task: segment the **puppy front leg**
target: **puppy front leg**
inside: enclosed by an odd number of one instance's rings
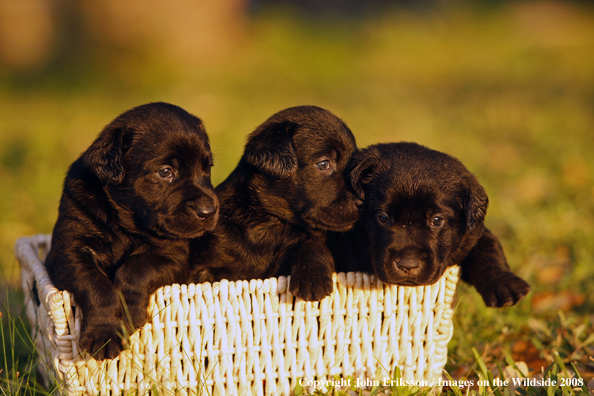
[[[485,228],[485,232],[462,263],[462,275],[463,279],[470,282],[481,295],[485,303],[489,307],[497,307],[510,306],[515,304],[523,298],[530,290],[529,284],[512,272],[507,262],[501,245],[497,237]]]
[[[289,251],[287,259],[291,274],[290,287],[290,291],[295,295],[307,301],[318,301],[331,294],[333,290],[332,274],[334,270],[334,263],[331,252],[326,245],[323,237],[318,240],[307,240],[298,244]]]
[[[122,349],[122,308],[118,293],[113,283],[101,268],[106,268],[100,260],[104,256],[99,249],[95,250],[89,248],[90,243],[77,241],[72,242],[65,238],[55,237],[53,246],[46,260],[46,265],[51,278],[57,288],[69,291],[74,297],[78,309],[82,309],[83,314],[79,346],[81,352],[86,351],[97,360],[116,357]]]
[[[186,266],[170,258],[153,254],[137,254],[129,257],[120,267],[116,272],[115,283],[123,296],[125,307],[127,311],[125,315],[128,326],[132,329],[136,329],[142,327],[148,320],[148,308],[150,296],[159,288],[166,285],[176,283],[180,283],[183,270]]]

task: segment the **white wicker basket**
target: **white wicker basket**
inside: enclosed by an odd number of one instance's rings
[[[452,267],[434,286],[406,287],[383,284],[374,277],[362,273],[334,274],[334,293],[320,302],[307,302],[294,298],[288,290],[289,278],[168,286],[159,289],[151,298],[152,320],[131,336],[130,348],[114,359],[100,362],[80,356],[77,346],[81,323],[81,311],[67,292],[57,290],[50,282],[43,263],[50,246],[50,235],[38,235],[19,239],[14,249],[21,264],[27,311],[47,380],[59,382],[64,394],[120,395],[124,390],[138,390],[139,396],[158,388],[181,394],[238,395],[289,395],[300,381],[305,388],[313,384],[324,385],[335,378],[371,380],[390,377],[394,368],[399,365],[403,380],[435,382],[441,375],[447,356],[447,344],[453,332],[452,305],[458,280],[458,267]]]

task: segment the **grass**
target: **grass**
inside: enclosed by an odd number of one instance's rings
[[[50,385],[49,389],[40,384],[41,380],[37,376],[37,369],[40,364],[39,359],[41,351],[37,351],[35,344],[30,335],[30,327],[25,316],[19,316],[15,317],[11,315],[8,305],[5,305],[5,314],[0,310],[0,334],[2,343],[0,349],[3,360],[0,364],[0,395],[48,395],[56,393],[56,385]]]
[[[204,119],[215,156],[213,183],[221,182],[238,161],[247,134],[274,112],[296,104],[316,104],[335,112],[352,128],[360,148],[377,142],[412,140],[459,157],[484,185],[491,200],[486,224],[501,240],[513,269],[532,284],[532,292],[517,306],[497,310],[485,308],[476,291],[461,285],[446,369],[454,380],[502,379],[506,366],[526,367],[526,375],[550,378],[579,373],[588,382],[594,377],[594,295],[590,290],[594,275],[594,132],[594,12],[584,4],[521,2],[483,10],[454,7],[424,12],[393,10],[357,20],[336,19],[328,21],[302,18],[281,10],[264,11],[249,22],[240,44],[215,59],[196,63],[173,62],[159,53],[135,55],[134,51],[123,61],[111,54],[77,60],[80,65],[100,65],[22,77],[0,66],[0,177],[4,193],[0,194],[0,272],[6,293],[1,293],[3,344],[0,354],[1,394],[44,394],[53,392],[37,387],[32,345],[28,338],[17,264],[11,251],[18,236],[51,232],[66,169],[107,123],[122,111],[145,102],[163,100],[177,104]],[[509,387],[499,388],[445,389],[448,394],[513,394]],[[525,387],[527,394],[581,394],[583,388]],[[332,388],[323,394],[347,394]]]

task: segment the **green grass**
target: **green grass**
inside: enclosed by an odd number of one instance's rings
[[[246,135],[273,113],[291,105],[316,104],[335,112],[353,129],[360,147],[379,142],[412,140],[459,157],[484,185],[491,200],[486,224],[500,237],[512,268],[533,285],[531,294],[517,306],[498,310],[485,308],[476,291],[461,285],[446,370],[453,378],[496,379],[511,362],[525,362],[532,375],[558,376],[568,371],[580,373],[587,381],[594,377],[594,295],[590,290],[594,275],[594,34],[594,11],[580,4],[528,2],[493,8],[488,12],[457,7],[420,13],[393,10],[359,20],[310,20],[277,10],[263,13],[249,22],[241,44],[216,59],[195,63],[175,63],[157,54],[131,55],[124,61],[113,55],[96,65],[99,56],[78,64],[94,67],[36,74],[28,80],[0,67],[0,226],[0,275],[7,293],[0,293],[4,338],[0,361],[2,394],[35,394],[34,350],[26,335],[18,268],[12,249],[18,236],[50,232],[56,217],[63,177],[70,163],[89,145],[100,130],[121,112],[144,102],[163,100],[177,104],[205,120],[215,157],[213,183],[221,182],[239,161]],[[526,390],[531,394],[580,394],[574,390],[549,388]],[[508,388],[493,392],[478,389],[462,390],[461,394],[510,394]],[[479,360],[473,351],[481,351]]]

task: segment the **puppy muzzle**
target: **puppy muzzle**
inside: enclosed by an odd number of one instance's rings
[[[202,197],[195,200],[188,201],[186,204],[188,209],[194,212],[200,220],[204,221],[214,218],[218,213],[219,207],[218,202],[214,199],[210,197]]]
[[[404,248],[406,249],[388,249],[385,255],[379,255],[376,262],[380,266],[375,270],[381,275],[380,278],[383,282],[404,285],[415,285],[424,284],[423,278],[428,268],[428,255],[417,249]]]

